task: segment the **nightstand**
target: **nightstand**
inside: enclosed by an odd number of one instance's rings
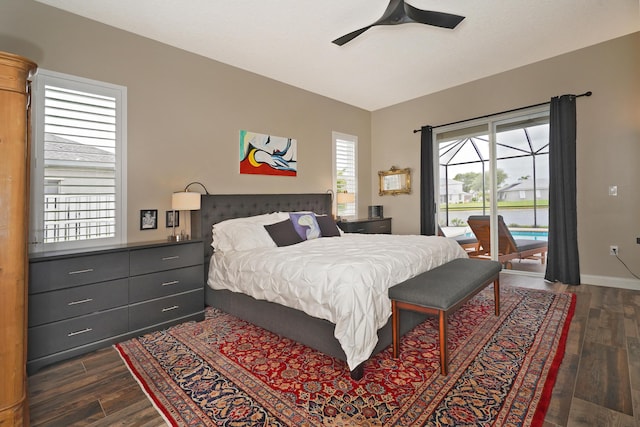
[[[362,218],[364,219],[359,219],[347,221],[338,221],[337,224],[344,232],[349,233],[376,234],[391,234],[391,218],[372,218],[374,219]]]

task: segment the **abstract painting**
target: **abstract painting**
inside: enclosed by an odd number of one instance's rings
[[[297,176],[297,142],[295,139],[263,134],[241,130],[239,139],[240,159],[240,174],[252,174],[285,176]]]

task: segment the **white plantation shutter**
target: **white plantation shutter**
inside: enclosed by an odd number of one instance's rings
[[[40,248],[87,246],[123,241],[125,221],[121,219],[124,208],[123,186],[125,130],[124,108],[126,97],[126,88],[71,77],[45,71],[38,74],[34,102],[35,145],[34,160],[34,209],[37,213],[33,231],[34,243]]]
[[[357,137],[348,135],[334,133],[335,165],[335,173],[334,177],[336,185],[337,216],[341,217],[356,217],[357,211]],[[347,202],[341,203],[341,198],[339,194],[346,192],[350,195]]]

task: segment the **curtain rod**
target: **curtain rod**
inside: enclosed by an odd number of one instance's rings
[[[547,102],[540,103],[508,110],[496,113],[480,116],[474,118],[462,120],[436,126],[432,126],[432,129],[462,123],[469,121],[486,118],[494,116],[522,110],[536,107],[549,104],[551,102],[547,101]],[[588,97],[592,95],[592,91],[588,91],[582,94],[575,95],[576,98],[586,96]],[[421,132],[421,129],[414,129],[413,133]]]

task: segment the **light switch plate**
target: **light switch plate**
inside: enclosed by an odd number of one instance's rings
[[[617,196],[618,194],[618,190],[616,185],[612,185],[610,186],[609,187],[609,196]]]

